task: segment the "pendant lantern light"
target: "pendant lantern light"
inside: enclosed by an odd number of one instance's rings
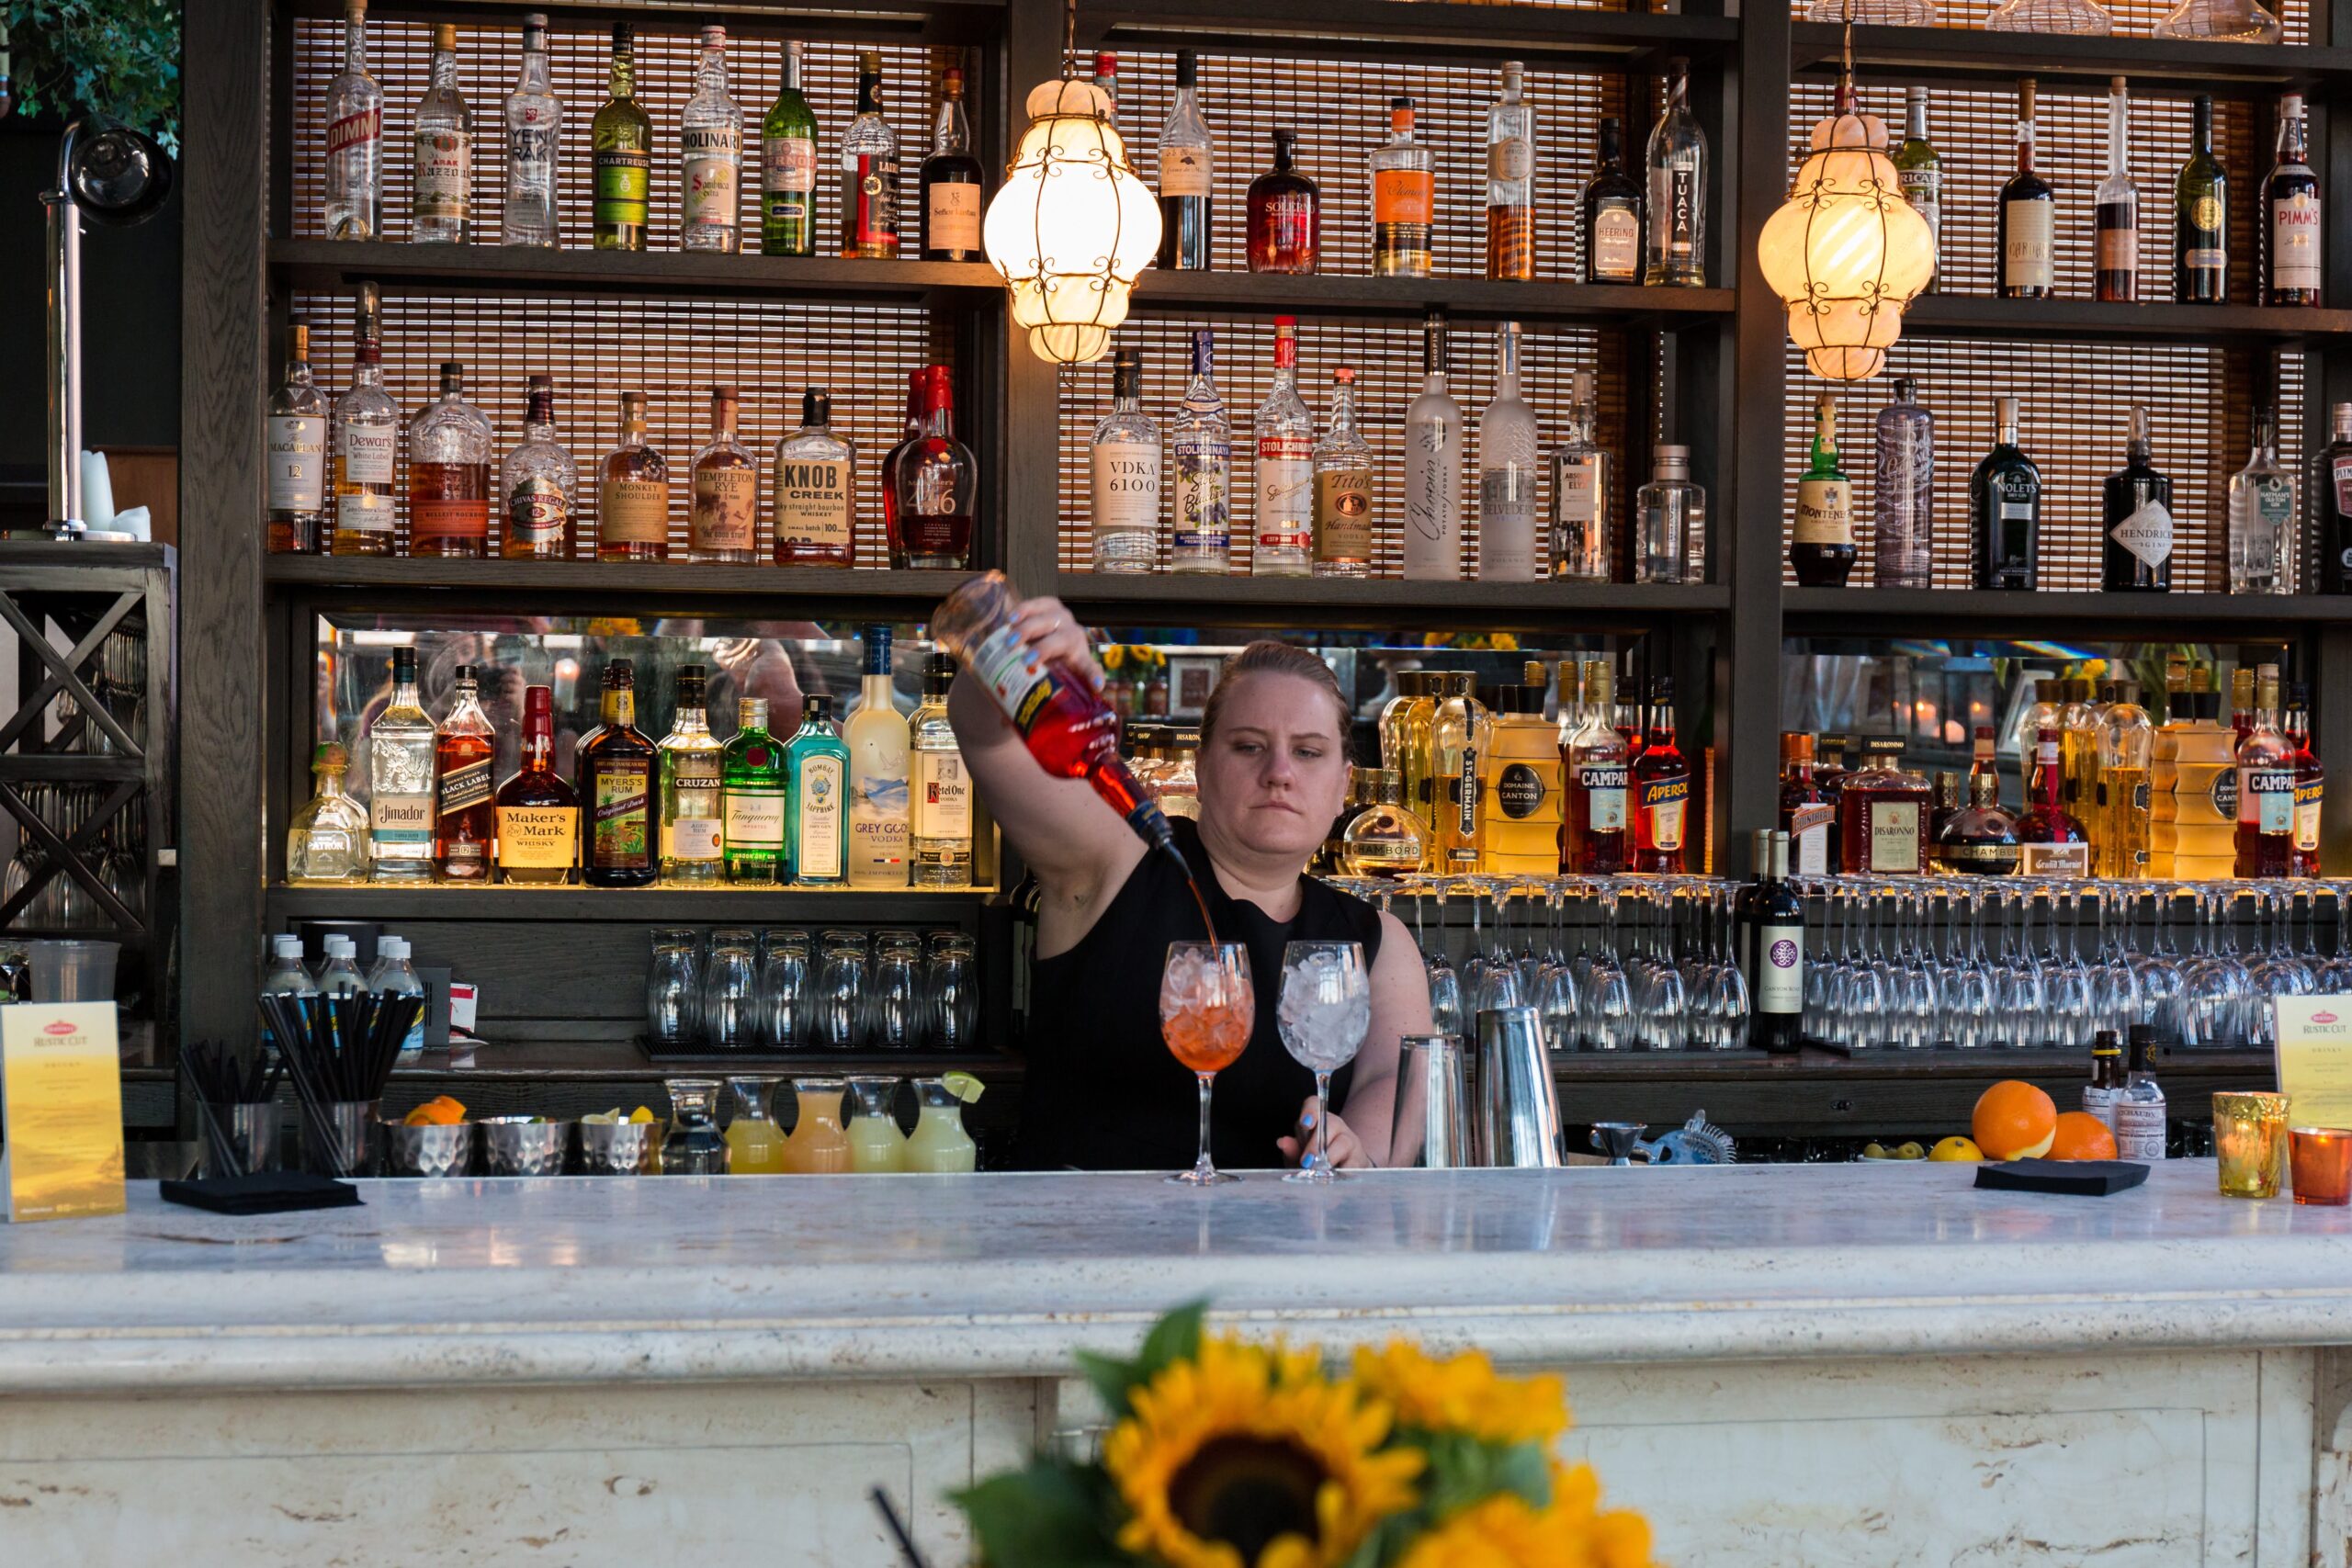
[[[1903,310],[1932,278],[1936,265],[1935,238],[1926,220],[1902,196],[1883,121],[1859,110],[1852,77],[1849,21],[1846,57],[1833,114],[1812,128],[1809,154],[1799,168],[1788,200],[1768,220],[1758,242],[1760,269],[1787,309],[1789,332],[1814,373],[1833,380],[1858,381],[1878,375],[1901,332]]]
[[[1006,282],[1014,323],[1028,329],[1032,351],[1050,363],[1075,364],[1098,360],[1109,347],[1111,332],[1125,321],[1133,284],[1158,253],[1162,227],[1157,202],[1131,164],[1106,96],[1091,82],[1077,78],[1074,63],[1075,0],[1067,7],[1064,76],[1033,88],[1024,105],[1029,120],[1001,189],[988,206],[982,237],[986,255]]]

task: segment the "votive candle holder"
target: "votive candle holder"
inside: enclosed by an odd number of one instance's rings
[[[2286,1128],[2288,1100],[2284,1094],[2263,1091],[2222,1091],[2212,1094],[2213,1123],[2220,1193],[2224,1196],[2262,1200],[2277,1196],[2285,1183],[2288,1149]]]
[[[2295,1203],[2327,1206],[2346,1206],[2352,1199],[2352,1128],[2296,1127],[2290,1130],[2290,1159],[2293,1196]]]

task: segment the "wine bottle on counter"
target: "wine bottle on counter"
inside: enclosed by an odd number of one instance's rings
[[[1805,906],[1789,883],[1791,846],[1788,834],[1776,831],[1770,834],[1769,867],[1755,901],[1747,980],[1753,1012],[1750,1043],[1769,1052],[1786,1053],[1798,1049],[1803,1009],[1805,936]]]

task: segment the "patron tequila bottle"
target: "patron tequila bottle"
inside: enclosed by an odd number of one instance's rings
[[[762,130],[762,252],[766,255],[813,256],[815,239],[814,193],[818,135],[816,120],[799,85],[804,46],[797,40],[787,40],[777,95],[765,115]]]
[[[323,218],[327,235],[337,240],[377,240],[384,237],[382,220],[382,91],[368,69],[365,0],[345,0],[344,68],[329,82],[326,105],[327,138],[326,187]]]
[[[556,187],[560,149],[561,104],[551,89],[546,45],[547,17],[535,11],[523,17],[523,60],[516,87],[504,100],[505,155],[505,195],[501,219],[501,240],[506,244],[553,248],[558,243]]]
[[[520,769],[501,785],[496,798],[498,870],[501,882],[535,886],[566,886],[576,879],[579,853],[579,800],[571,786],[555,771],[551,688],[536,685],[526,688],[522,724]]]
[[[1374,547],[1374,453],[1357,426],[1353,367],[1342,366],[1334,368],[1330,414],[1324,437],[1314,448],[1314,514],[1313,572],[1316,577],[1362,579],[1370,574]]]
[[[329,741],[317,746],[311,766],[317,793],[295,813],[288,829],[286,878],[291,885],[355,884],[368,880],[370,824],[368,812],[344,790],[349,761],[345,746]]]
[[[414,113],[411,240],[417,243],[466,243],[471,239],[472,209],[471,197],[473,138],[470,111],[458,86],[455,25],[440,24],[435,30],[428,87]]]
[[[784,748],[769,731],[769,705],[764,698],[740,699],[738,733],[726,743],[721,758],[724,872],[728,883],[769,886],[790,878],[786,858],[787,773]]]
[[[660,872],[662,882],[689,885],[720,881],[723,866],[723,834],[721,744],[710,730],[706,709],[707,671],[700,663],[682,666],[675,676],[675,696],[672,729],[659,743],[660,809]]]
[[[1212,330],[1201,327],[1191,333],[1191,379],[1169,425],[1169,449],[1173,469],[1170,515],[1170,568],[1172,572],[1222,575],[1229,570],[1231,449],[1228,418],[1214,377],[1214,342]]]
[[[701,55],[691,96],[683,111],[681,139],[683,164],[681,250],[733,254],[741,250],[741,189],[743,132],[742,113],[729,88],[725,60],[726,31],[722,26],[706,25],[701,30]]]
[[[524,441],[509,452],[503,464],[500,485],[505,512],[501,555],[507,559],[569,559],[578,497],[577,464],[557,436],[554,422],[552,376],[534,375],[529,379]]]
[[[416,649],[411,645],[393,649],[392,693],[389,703],[368,728],[368,761],[371,880],[379,883],[426,883],[433,879],[436,729],[432,718],[424,711],[418,691]]]
[[[1119,349],[1114,358],[1112,410],[1095,427],[1090,445],[1091,495],[1093,538],[1093,570],[1113,573],[1150,573],[1158,563],[1161,446],[1159,427],[1142,409],[1140,355],[1134,349]]]
[[[455,695],[450,711],[436,728],[437,807],[435,829],[435,873],[442,882],[488,884],[492,872],[496,829],[492,776],[496,748],[494,729],[480,701],[477,667],[461,663],[455,671]]]
[[[931,654],[923,676],[923,700],[910,721],[910,834],[912,886],[922,889],[957,889],[971,886],[973,877],[974,795],[948,714],[948,695],[956,670],[956,660],[944,653]]]
[[[771,493],[775,561],[781,565],[854,567],[854,558],[855,448],[831,430],[830,394],[820,388],[804,390],[801,426],[779,441],[774,454]]]

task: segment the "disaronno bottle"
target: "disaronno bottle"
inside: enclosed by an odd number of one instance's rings
[[[1925,778],[1899,766],[1905,745],[1899,737],[1871,737],[1864,739],[1862,766],[1844,778],[1838,795],[1840,825],[1840,869],[1847,874],[1912,874],[1923,870],[1923,842],[1932,795]]]
[[[851,567],[854,564],[854,501],[855,487],[855,451],[852,444],[834,434],[830,427],[830,395],[819,388],[804,391],[802,426],[779,441],[775,450],[772,483],[774,559],[780,565]]]

